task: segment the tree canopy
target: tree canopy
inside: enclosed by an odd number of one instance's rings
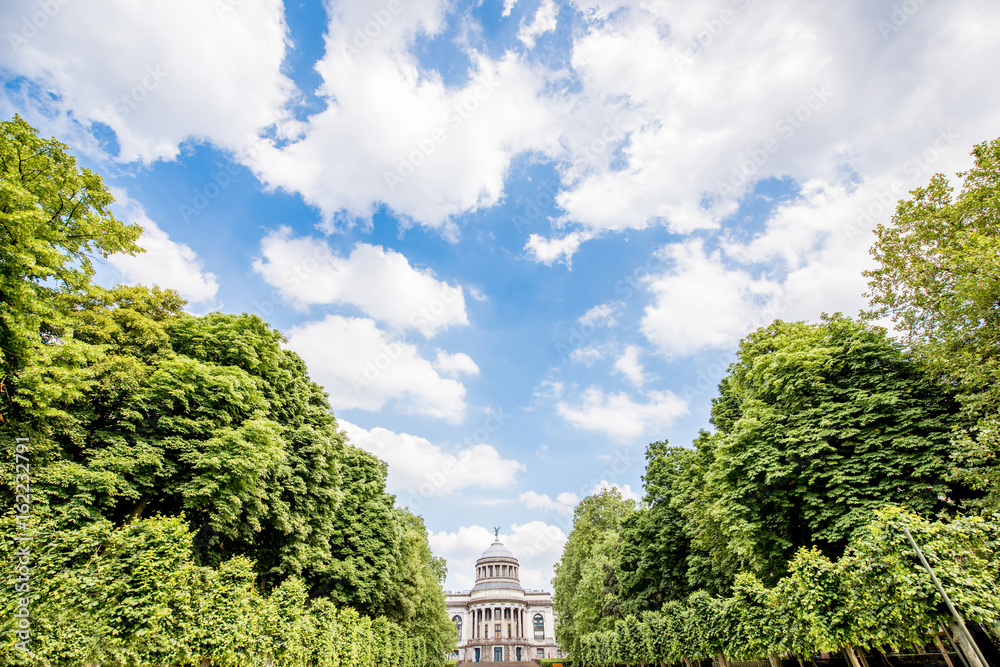
[[[921,514],[940,509],[954,491],[944,478],[949,468],[949,431],[957,410],[953,400],[879,328],[834,315],[817,324],[775,322],[750,334],[742,343],[713,407],[712,419],[717,429],[698,514],[700,545],[721,559],[772,581],[784,574],[784,564],[799,548],[816,545],[832,558],[842,553],[852,532],[885,503],[899,503]]]
[[[557,616],[556,633],[561,646],[570,651],[576,650],[581,635],[610,627],[620,615],[617,609],[617,585],[614,579],[614,568],[617,558],[618,532],[622,524],[635,510],[635,503],[623,498],[619,490],[610,488],[583,499],[574,510],[574,522],[560,561],[555,565],[554,592],[554,610]]]
[[[1000,510],[1000,417],[1000,233],[1000,138],[973,147],[974,164],[970,170],[958,174],[962,186],[957,195],[945,175],[936,174],[927,186],[915,189],[909,198],[899,202],[890,225],[879,225],[871,252],[878,266],[867,272],[872,309],[869,317],[890,317],[915,352],[944,383],[955,387],[965,416],[957,425],[955,457],[959,465],[956,478],[986,493],[977,505]]]

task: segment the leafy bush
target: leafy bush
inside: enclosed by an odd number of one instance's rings
[[[988,520],[981,517],[960,517],[948,522],[932,522],[891,506],[878,512],[871,523],[856,534],[844,556],[834,563],[815,548],[799,550],[788,565],[789,574],[769,589],[751,574],[738,574],[732,597],[719,598],[698,590],[683,601],[668,602],[660,612],[648,612],[639,619],[630,616],[618,621],[614,630],[589,633],[581,638],[579,662],[590,667],[688,662],[723,657],[739,660],[759,660],[775,655],[849,652],[855,647],[870,649],[927,645],[939,628],[951,620],[941,605],[929,576],[916,559],[901,527],[908,526],[951,598],[967,620],[976,622],[1000,637],[1000,515]]]

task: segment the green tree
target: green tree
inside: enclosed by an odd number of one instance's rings
[[[635,511],[635,503],[622,497],[618,490],[611,488],[583,499],[574,510],[574,522],[560,561],[555,565],[554,592],[554,610],[557,615],[556,634],[559,644],[576,657],[581,649],[580,638],[589,632],[613,629],[615,619],[620,617],[614,592],[614,567],[617,561],[618,532],[623,520]]]
[[[646,452],[647,468],[643,478],[646,494],[641,508],[622,521],[617,566],[617,576],[620,588],[621,612],[625,615],[637,615],[644,611],[659,610],[666,601],[685,598],[690,591],[688,579],[689,559],[691,552],[691,536],[684,510],[691,501],[691,486],[697,452],[690,449],[671,447],[665,441],[650,443]]]
[[[362,613],[377,614],[389,609],[389,619],[407,616],[399,607],[398,591],[403,574],[399,569],[402,561],[405,528],[393,506],[395,498],[385,492],[387,465],[376,457],[356,447],[348,446],[344,450],[343,465],[344,500],[332,523],[330,534],[330,559],[318,582],[317,591],[341,604],[351,605]]]
[[[59,304],[64,296],[85,293],[93,273],[92,256],[142,252],[135,242],[142,231],[137,225],[124,225],[107,210],[114,199],[97,174],[79,167],[66,146],[53,139],[42,140],[34,129],[17,116],[11,121],[0,123],[0,421],[16,418],[18,408],[28,407],[19,395],[24,379],[20,377],[22,370],[58,343],[65,335]]]
[[[443,586],[447,573],[447,567],[444,559],[434,556],[428,542],[427,530],[422,519],[404,509],[396,509],[397,516],[402,526],[404,536],[399,570],[402,576],[397,594],[396,617],[388,613],[389,619],[399,624],[409,636],[423,639],[429,664],[436,664],[455,648],[455,627],[447,615]]]
[[[713,420],[720,432],[712,438],[712,456],[698,510],[699,538],[716,561],[727,565],[732,573],[744,568],[773,583],[784,573],[786,563],[797,549],[815,544],[831,557],[840,556],[852,532],[885,503],[896,502],[924,514],[944,507],[940,498],[951,496],[953,490],[943,479],[949,468],[949,429],[957,407],[881,329],[836,315],[815,324],[775,322],[750,334],[743,342],[713,408]]]
[[[944,383],[956,387],[966,418],[956,431],[958,478],[987,494],[977,505],[1000,509],[1000,301],[1000,138],[973,147],[974,166],[959,175],[963,185],[957,196],[944,174],[935,175],[927,186],[912,191],[910,198],[899,202],[891,224],[876,228],[876,241],[870,251],[879,266],[864,273],[870,280],[871,317],[890,317],[909,343]]]
[[[167,328],[172,350],[203,363],[239,370],[252,377],[266,405],[266,418],[279,425],[283,454],[264,476],[265,491],[255,516],[245,513],[243,521],[253,520],[254,534],[239,545],[239,551],[255,558],[259,569],[270,584],[290,575],[303,576],[311,586],[318,586],[331,556],[330,541],[334,533],[337,512],[344,495],[340,469],[345,455],[344,440],[322,388],[310,380],[304,362],[295,353],[281,348],[284,337],[256,316],[213,313],[203,317],[181,316],[170,321]],[[209,546],[221,532],[209,526],[196,546]]]

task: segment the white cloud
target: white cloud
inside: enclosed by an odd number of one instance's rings
[[[536,389],[534,393],[535,396],[541,398],[558,398],[562,396],[565,389],[565,385],[562,381],[552,380],[543,380]]]
[[[775,208],[761,233],[746,241],[723,236],[720,249],[708,254],[700,241],[689,241],[663,249],[658,256],[671,262],[671,267],[645,281],[655,298],[641,322],[641,332],[669,358],[690,354],[706,349],[730,348],[753,330],[775,319],[816,321],[822,313],[843,312],[852,316],[868,305],[864,295],[867,285],[862,272],[874,265],[868,251],[874,240],[872,228],[889,222],[897,199],[928,180],[935,171],[952,172],[968,168],[969,157],[962,158],[958,141],[946,131],[935,131],[924,138],[927,156],[935,160],[904,158],[889,177],[874,178],[851,189],[815,178],[802,184],[799,196]],[[951,146],[943,137],[952,137]]]
[[[325,319],[293,327],[288,333],[288,347],[306,360],[311,376],[329,392],[331,405],[338,410],[355,408],[377,412],[391,402],[401,412],[426,415],[458,423],[465,413],[465,386],[456,380],[441,377],[430,362],[420,356],[416,347],[399,341],[379,329],[373,320],[329,315]]]
[[[628,345],[621,357],[616,360],[614,367],[617,372],[625,376],[631,383],[637,387],[641,387],[647,380],[643,366],[639,359],[641,352],[641,348],[635,345]]]
[[[405,256],[397,252],[359,242],[347,258],[332,254],[326,241],[310,237],[292,238],[292,230],[284,226],[264,237],[261,244],[261,257],[254,260],[253,267],[270,284],[278,288],[282,297],[299,306],[342,303],[356,306],[365,314],[398,331],[412,328],[430,338],[450,326],[468,325],[463,288],[438,280],[430,269],[420,270],[412,267]]]
[[[606,480],[603,480],[591,489],[590,494],[593,495],[609,489],[617,489],[626,500],[632,500],[638,503],[641,501],[641,496],[632,490],[629,484],[621,485],[615,483],[611,483]]]
[[[584,242],[593,237],[590,233],[572,232],[559,237],[546,238],[538,234],[531,234],[524,248],[524,252],[535,261],[548,265],[560,260],[569,267],[573,256]]]
[[[380,201],[405,219],[455,235],[453,216],[495,205],[502,195],[507,168],[513,156],[527,150],[557,149],[558,121],[549,108],[559,103],[543,96],[549,81],[549,72],[511,52],[496,60],[472,51],[468,82],[448,87],[437,72],[421,69],[411,48],[418,35],[432,36],[442,29],[448,3],[440,0],[403,3],[403,9],[365,45],[359,46],[356,30],[371,21],[370,4],[358,1],[337,3],[326,34],[326,56],[315,66],[323,81],[319,93],[328,106],[304,122],[295,141],[286,146],[263,146],[252,163],[255,171],[266,184],[300,193],[306,201],[320,209],[328,225],[369,218]]]
[[[34,81],[55,96],[47,101],[63,113],[39,113],[31,120],[64,125],[60,131],[73,132],[64,119],[71,118],[86,126],[95,121],[108,125],[117,133],[122,161],[172,159],[178,155],[180,144],[189,139],[206,140],[225,148],[236,149],[263,129],[286,119],[286,106],[294,94],[294,84],[280,71],[289,45],[282,0],[233,3],[196,0],[150,0],[139,4],[126,0],[109,0],[100,3],[54,2],[52,16],[26,40],[10,39],[27,33],[28,17],[41,13],[42,4],[27,0],[0,3],[0,24],[13,28],[0,43],[0,66]]]
[[[518,500],[523,503],[530,509],[541,509],[561,514],[573,514],[574,510],[580,499],[576,494],[568,492],[560,493],[554,500],[546,494],[540,494],[534,491],[528,491],[519,495]]]
[[[532,521],[524,524],[512,524],[508,531],[500,533],[500,539],[512,552],[519,562],[520,582],[524,588],[552,591],[551,580],[554,575],[554,565],[561,557],[567,536],[563,528],[540,521]],[[494,540],[493,531],[478,525],[460,527],[456,532],[442,531],[438,532],[428,531],[429,543],[435,555],[445,557],[448,563],[448,576],[445,586],[448,590],[469,590],[475,584],[475,562]]]
[[[982,91],[981,82],[962,64],[1000,59],[1000,47],[984,28],[984,21],[1000,20],[1000,6],[990,6],[986,17],[980,4],[972,0],[939,5],[926,3],[898,29],[884,30],[879,22],[891,21],[892,8],[859,0],[808,7],[791,0],[780,0],[761,12],[758,3],[660,1],[652,2],[576,0],[588,24],[572,45],[572,64],[582,83],[575,119],[566,121],[563,140],[570,154],[563,162],[563,189],[557,201],[566,214],[557,227],[562,236],[574,227],[588,231],[640,229],[660,223],[679,233],[716,228],[760,179],[789,177],[800,184],[818,179],[833,185],[883,180],[899,169],[900,160],[925,150],[927,135],[951,124],[962,131],[964,145],[1000,134],[993,111],[1000,102],[1000,90]],[[620,151],[602,147],[599,126],[582,133],[578,128],[599,118],[617,118],[611,137],[628,137]],[[567,263],[575,246],[559,255]],[[941,58],[928,57],[931,47]]]
[[[582,346],[574,349],[569,355],[569,359],[575,363],[581,363],[590,366],[596,361],[606,358],[614,351],[615,347],[614,343],[606,343],[601,345]]]
[[[589,309],[584,315],[579,318],[579,323],[583,325],[612,327],[618,324],[615,316],[622,306],[621,302],[614,302],[597,305]]]
[[[576,428],[602,433],[615,440],[627,442],[660,434],[679,417],[688,413],[687,402],[669,391],[644,393],[645,402],[637,402],[625,393],[607,393],[596,387],[591,387],[582,394],[580,403],[575,405],[562,401],[557,404],[557,413]]]
[[[690,240],[665,247],[660,253],[673,265],[662,274],[646,280],[649,288],[655,297],[654,303],[647,307],[641,322],[641,332],[668,357],[687,355],[705,348],[727,347],[733,345],[754,328],[771,320],[781,307],[781,285],[766,278],[754,278],[747,270],[726,268],[720,252],[707,253],[701,240]]]
[[[149,217],[138,203],[129,199],[123,192],[116,191],[116,199],[122,204],[116,207],[124,212],[119,215],[129,222],[139,224],[143,229],[142,235],[136,243],[147,251],[136,255],[109,255],[108,262],[123,275],[124,281],[129,284],[140,284],[177,290],[184,299],[196,304],[208,304],[214,301],[219,287],[216,276],[210,272],[206,272],[196,254],[188,245],[174,241]]]
[[[477,364],[466,353],[458,353],[450,354],[442,350],[438,350],[437,357],[434,363],[434,367],[440,372],[453,377],[462,374],[479,375],[480,370]]]
[[[398,433],[379,427],[366,430],[340,418],[339,423],[353,444],[375,455],[389,464],[387,486],[391,492],[400,494],[399,503],[412,506],[424,498],[449,495],[468,487],[505,488],[516,483],[517,474],[525,469],[524,464],[512,459],[504,459],[494,447],[487,444],[478,444],[450,452],[424,438],[404,433]],[[490,470],[490,475],[481,475],[482,470]]]
[[[554,31],[557,26],[557,19],[559,12],[559,7],[554,0],[542,0],[530,24],[526,24],[522,21],[517,37],[528,49],[533,48],[537,37],[543,34]],[[510,12],[505,5],[506,16]]]
[[[518,0],[504,0],[502,15],[505,17],[510,16],[512,10],[514,6],[516,6]]]

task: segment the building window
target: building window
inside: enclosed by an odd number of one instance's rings
[[[533,620],[534,636],[535,640],[543,640],[545,636],[544,623],[544,617],[540,614],[535,614]]]
[[[493,566],[489,566],[489,577],[493,578]]]
[[[543,648],[538,648],[536,652],[537,659],[544,659],[545,655],[544,650]]]
[[[462,641],[462,618],[456,614],[452,619],[456,626],[457,630],[457,641]]]
[[[502,634],[501,629],[501,625],[500,623],[496,623],[494,627],[495,631],[495,637],[497,638],[501,638]]]
[[[490,637],[489,632],[489,625],[485,623],[484,628],[485,633],[484,638],[488,638]]]

